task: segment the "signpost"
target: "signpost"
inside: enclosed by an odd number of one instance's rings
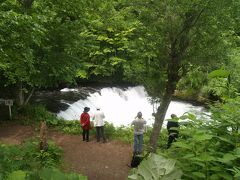
[[[9,115],[10,119],[12,119],[12,115],[11,106],[13,106],[13,100],[11,99],[0,99],[0,104],[4,103],[5,105],[9,107]]]

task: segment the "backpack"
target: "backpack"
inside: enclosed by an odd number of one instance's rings
[[[144,157],[140,155],[133,154],[132,160],[131,163],[131,167],[134,168],[135,168],[140,164]]]

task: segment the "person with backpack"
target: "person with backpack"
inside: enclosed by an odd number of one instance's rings
[[[90,109],[89,107],[85,107],[83,112],[80,117],[80,122],[82,129],[82,133],[83,141],[89,142],[89,131],[91,127],[90,124],[90,115],[87,113],[91,110]]]

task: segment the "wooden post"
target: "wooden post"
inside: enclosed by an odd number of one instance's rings
[[[40,150],[47,151],[48,147],[47,140],[47,131],[46,122],[44,121],[42,121],[40,127],[40,142],[39,144]]]

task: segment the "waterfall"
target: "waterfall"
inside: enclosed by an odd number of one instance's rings
[[[82,113],[85,106],[90,107],[90,111],[89,113],[91,117],[97,108],[95,107],[101,107],[101,109],[104,113],[106,118],[105,118],[109,123],[113,123],[116,126],[124,125],[126,126],[130,124],[138,112],[141,111],[143,115],[143,118],[147,119],[147,124],[151,126],[154,121],[154,119],[152,115],[153,111],[153,106],[150,102],[149,97],[143,86],[138,86],[134,87],[130,87],[123,90],[119,88],[114,87],[110,88],[102,88],[99,92],[89,93],[89,96],[85,99],[81,99],[71,104],[64,102],[69,105],[68,109],[64,111],[60,111],[57,116],[66,120],[70,120],[79,119],[80,114]],[[170,104],[165,118],[169,119],[171,114],[173,113],[179,116],[183,115],[186,112],[192,112],[196,114],[199,114],[204,111],[204,108],[200,106],[194,106],[190,104],[176,101],[172,101]],[[74,89],[69,89],[69,91],[75,91]],[[66,88],[61,91],[68,91]]]

